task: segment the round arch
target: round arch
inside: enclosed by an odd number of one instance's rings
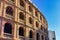
[[[19,29],[19,36],[24,36],[24,29],[25,28],[21,27]]]
[[[33,31],[31,29],[29,32],[29,38],[33,38]]]
[[[19,18],[23,20],[25,19],[25,17],[23,13],[24,12],[20,12],[19,14]]]
[[[29,18],[29,23],[32,24],[33,22],[33,20],[30,16]]]
[[[12,25],[9,23],[5,23],[4,28],[4,33],[7,33],[12,34]]]
[[[39,36],[40,38],[40,36],[38,32],[36,35],[36,40],[40,40]]]
[[[20,0],[20,5],[24,7],[25,7],[25,4],[23,0]]]
[[[6,9],[6,13],[10,15],[13,15],[13,8],[9,6],[7,6]]]

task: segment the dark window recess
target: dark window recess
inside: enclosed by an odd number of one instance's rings
[[[29,11],[32,12],[33,11],[31,6],[29,6]]]
[[[38,17],[38,14],[36,10],[35,12],[35,16]]]
[[[24,20],[24,14],[21,12],[20,11],[19,18],[23,20]]]
[[[52,39],[55,40],[55,38]]]
[[[36,37],[37,38],[35,39],[40,40],[39,38],[39,34],[37,32]]]
[[[24,30],[21,26],[19,29],[19,36],[24,36]]]
[[[32,18],[30,16],[29,18],[29,23],[32,24],[33,22]]]
[[[6,9],[6,13],[10,15],[13,15],[13,9],[12,8],[8,6]]]
[[[23,0],[20,0],[20,5],[24,7],[24,3]]]
[[[42,16],[40,16],[40,20],[42,20]]]
[[[41,24],[41,30],[43,30],[43,26]]]
[[[36,23],[36,27],[40,26],[39,25],[37,21]]]
[[[29,33],[29,38],[33,38],[33,33],[31,29]]]
[[[12,34],[12,25],[8,23],[6,23],[4,27],[4,33],[7,33]]]
[[[14,3],[14,0],[10,0],[13,1]]]

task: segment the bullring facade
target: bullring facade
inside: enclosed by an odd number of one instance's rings
[[[42,13],[33,5],[35,4],[33,4],[28,0],[0,0],[0,40],[48,40],[48,25],[46,20]]]

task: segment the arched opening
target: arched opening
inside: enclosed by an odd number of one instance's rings
[[[24,15],[21,11],[19,14],[19,18],[23,20],[24,20]]]
[[[19,29],[19,36],[24,36],[24,30],[21,26]]]
[[[29,18],[29,23],[32,24],[33,22],[33,20],[30,16]]]
[[[29,38],[33,38],[33,31],[31,29],[29,33]]]
[[[23,0],[20,0],[20,5],[24,7],[24,3]]]
[[[36,27],[39,27],[39,25],[37,21],[36,23]]]
[[[36,35],[36,40],[40,40],[40,38],[38,37],[40,37],[38,32]]]
[[[7,33],[12,34],[12,25],[9,23],[5,23],[4,28],[4,33]]]
[[[41,24],[41,29],[43,32],[43,26]]]
[[[12,7],[8,6],[7,8],[6,6],[6,13],[12,16],[13,15],[13,11]]]
[[[39,12],[35,11],[35,16],[38,17],[38,13]]]
[[[40,14],[40,19],[42,22],[42,16]]]
[[[29,6],[29,11],[32,12],[33,12],[33,10],[31,6]]]
[[[10,0],[13,1],[14,3],[14,0]]]

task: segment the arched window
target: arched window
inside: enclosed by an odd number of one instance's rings
[[[35,16],[38,17],[38,14],[36,10],[35,12]]]
[[[33,31],[31,29],[29,33],[29,38],[33,38]]]
[[[23,0],[20,0],[20,5],[24,7],[24,3]]]
[[[13,15],[13,9],[9,6],[7,7],[6,8],[6,13],[10,15]]]
[[[40,16],[40,20],[42,21],[42,16]]]
[[[44,32],[46,32],[46,28],[44,28]]]
[[[37,21],[36,23],[36,27],[39,27],[39,25]]]
[[[23,20],[24,20],[24,15],[21,11],[19,14],[19,18]]]
[[[36,40],[40,40],[39,37],[40,37],[38,32],[36,35]]]
[[[7,33],[12,34],[12,25],[9,23],[5,23],[4,28],[4,33]]]
[[[41,24],[41,30],[43,30],[43,26]]]
[[[29,18],[29,23],[32,24],[33,22],[32,18],[30,16]]]
[[[29,6],[29,11],[32,12],[33,12],[33,10],[31,6]]]
[[[21,26],[19,29],[19,36],[24,36],[24,30]]]

